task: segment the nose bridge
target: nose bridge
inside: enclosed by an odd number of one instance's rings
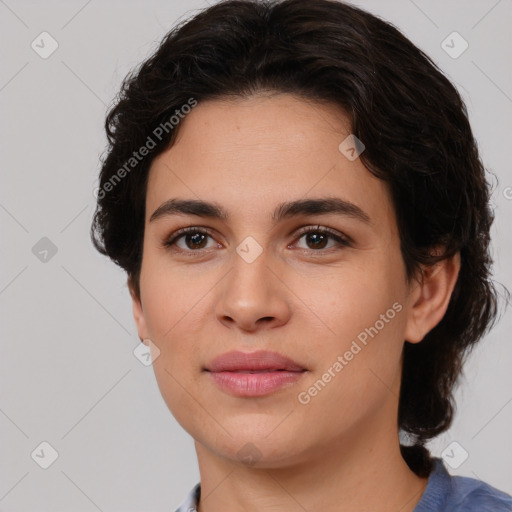
[[[253,237],[246,237],[237,247],[232,259],[232,269],[224,283],[222,293],[216,306],[219,319],[224,322],[235,323],[245,329],[255,328],[257,321],[265,318],[268,323],[279,324],[286,321],[289,316],[289,309],[286,297],[286,287],[282,286],[276,276],[275,259],[270,250],[263,248]]]
[[[269,270],[272,266],[272,256],[269,250],[263,248],[253,237],[248,237],[238,245],[236,249],[236,254],[233,255],[233,265],[232,276],[229,282],[229,292],[233,298],[238,297],[238,300],[242,300],[249,304],[270,299],[272,284],[269,279],[275,275]]]

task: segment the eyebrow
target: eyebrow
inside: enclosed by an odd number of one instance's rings
[[[368,214],[358,206],[349,201],[339,198],[325,197],[327,198],[302,199],[279,204],[274,211],[271,219],[276,223],[281,220],[299,216],[306,216],[336,214],[345,216],[359,220],[371,226],[372,222]],[[226,221],[230,219],[229,214],[217,203],[200,200],[190,199],[185,200],[174,198],[166,201],[157,208],[150,217],[149,223],[165,216],[182,215],[192,215]]]

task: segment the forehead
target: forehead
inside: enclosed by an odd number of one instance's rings
[[[146,220],[159,205],[173,197],[207,200],[223,204],[226,210],[251,221],[270,213],[277,204],[300,198],[334,196],[345,199],[359,206],[380,223],[392,224],[394,220],[390,195],[386,184],[372,175],[358,158],[351,160],[338,148],[350,134],[350,123],[341,108],[332,104],[320,104],[287,94],[272,94],[234,100],[213,100],[200,103],[181,121],[176,139],[172,147],[160,154],[152,163],[148,182]]]

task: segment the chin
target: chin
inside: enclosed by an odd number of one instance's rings
[[[304,447],[298,441],[304,441],[304,439],[297,439],[293,433],[288,437],[278,436],[275,429],[279,422],[269,421],[272,425],[263,436],[258,429],[250,428],[250,421],[245,425],[244,430],[231,437],[224,431],[222,436],[213,438],[205,438],[204,433],[200,433],[198,437],[192,436],[204,447],[218,456],[229,460],[234,463],[257,469],[266,469],[290,466],[299,462],[304,458]],[[225,429],[231,433],[229,426]]]

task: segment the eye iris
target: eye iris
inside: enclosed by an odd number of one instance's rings
[[[328,236],[327,235],[315,232],[311,232],[313,233],[307,233],[306,235],[306,239],[309,246],[309,240],[310,242],[313,238],[313,247],[316,248],[323,248],[325,247]]]
[[[187,246],[191,247],[190,246],[189,241],[192,240],[192,246],[195,248],[202,248],[206,239],[206,235],[199,233],[195,233],[193,234],[187,234],[185,238],[186,240]],[[199,244],[203,243],[203,245]]]

